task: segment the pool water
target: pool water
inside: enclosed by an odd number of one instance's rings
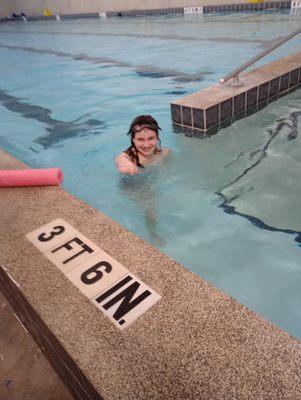
[[[179,133],[172,127],[169,102],[215,83],[224,75],[269,45],[273,39],[291,32],[299,26],[301,17],[291,17],[288,13],[258,12],[194,17],[177,16],[70,20],[34,22],[0,23],[0,115],[1,121],[0,146],[32,167],[61,167],[65,175],[64,188],[103,212],[248,307],[296,337],[301,338],[301,214],[300,207],[301,185],[299,175],[301,168],[301,91],[296,92],[273,103],[258,113],[239,121],[210,138],[204,139],[193,138]],[[145,113],[154,115],[162,128],[161,142],[172,150],[171,156],[160,164],[149,167],[135,177],[121,176],[115,169],[113,157],[128,146],[129,139],[126,133],[133,117]],[[256,64],[256,66],[289,54],[300,48],[301,38],[296,37]]]

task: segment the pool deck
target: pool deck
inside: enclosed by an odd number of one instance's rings
[[[76,399],[133,400],[140,399],[231,400],[238,399],[301,400],[301,342],[265,320],[189,271],[107,217],[57,186],[49,187],[0,188],[0,244],[0,288]],[[123,330],[117,327],[38,249],[24,235],[60,217],[102,249],[162,297],[159,301]],[[22,169],[27,167],[0,148],[0,169]]]
[[[72,400],[73,398],[61,380],[57,375],[45,357],[40,349],[33,340],[30,334],[24,329],[15,315],[12,309],[0,291],[0,327],[0,383],[0,400]]]
[[[194,131],[198,134],[209,136],[230,125],[237,120],[248,116],[255,113],[274,101],[300,88],[301,86],[301,51],[269,63],[265,65],[254,69],[249,72],[240,74],[240,78],[241,86],[234,86],[232,79],[224,84],[217,84],[190,95],[181,98],[171,103],[171,112],[173,122],[184,130],[187,129]]]

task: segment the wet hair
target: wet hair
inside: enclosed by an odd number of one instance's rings
[[[159,136],[159,130],[161,130],[156,120],[150,115],[140,115],[135,118],[131,123],[130,128],[127,134],[131,136],[131,145],[125,152],[130,158],[132,162],[133,162],[139,167],[144,168],[142,164],[141,164],[139,160],[138,151],[133,140],[134,140],[135,134],[141,131],[145,128],[149,129],[156,132],[157,138],[160,146],[155,149],[155,153],[161,152],[161,142]]]

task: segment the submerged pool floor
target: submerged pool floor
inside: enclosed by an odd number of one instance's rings
[[[299,176],[300,166],[301,93],[298,91],[273,103],[257,114],[239,121],[211,138],[202,140],[183,135],[172,130],[169,103],[177,98],[213,84],[221,77],[269,45],[272,40],[297,28],[301,17],[292,17],[287,13],[268,13],[216,15],[194,18],[181,16],[126,18],[34,22],[26,24],[21,22],[1,23],[0,28],[0,113],[1,121],[0,146],[32,167],[61,167],[65,175],[64,188],[105,213],[161,250],[255,311],[297,337],[301,338],[301,267],[300,263],[301,221],[300,203],[301,187]],[[162,164],[153,166],[134,177],[120,176],[115,169],[113,157],[128,146],[127,130],[132,118],[141,113],[153,114],[163,129],[162,144],[171,148],[173,154]],[[262,64],[295,51],[301,39],[297,37],[263,60]]]

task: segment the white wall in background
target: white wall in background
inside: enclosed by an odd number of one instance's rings
[[[9,0],[0,0],[1,4],[3,2],[9,4],[14,2],[15,8],[15,12],[19,13],[23,11],[26,15],[30,16],[43,15],[43,10],[48,7],[54,15],[56,13],[68,14],[87,13],[96,13],[106,11],[117,11],[139,9],[153,9],[196,6],[241,3],[248,2],[248,0],[126,0],[128,1],[122,0],[14,0],[10,2]]]
[[[14,0],[0,0],[0,18],[7,17],[5,16],[11,15],[12,11],[13,13],[15,9]]]

